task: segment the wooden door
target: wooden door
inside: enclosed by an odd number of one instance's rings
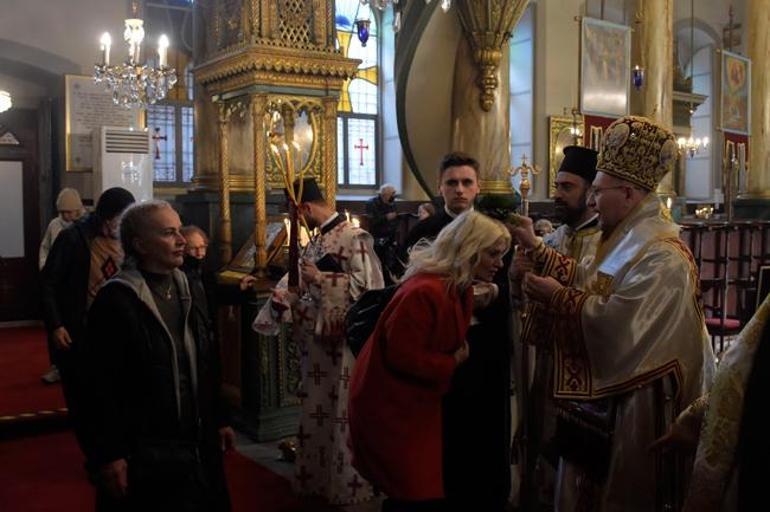
[[[0,114],[0,322],[40,319],[40,291],[38,265],[38,254],[40,238],[39,202],[38,119],[36,110],[13,108]]]

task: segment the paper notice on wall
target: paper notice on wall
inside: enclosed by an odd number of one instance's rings
[[[139,128],[143,127],[144,109],[128,109],[114,104],[111,93],[104,83],[95,83],[92,76],[66,75],[65,80],[66,157],[66,171],[92,171],[92,157],[93,147],[91,134],[94,129],[104,125]]]

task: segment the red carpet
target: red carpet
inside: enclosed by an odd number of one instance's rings
[[[94,491],[88,482],[83,467],[83,460],[71,431],[20,438],[9,441],[0,442],[0,512],[88,512],[94,509]],[[233,505],[233,512],[332,512],[338,509],[318,504],[301,501],[292,495],[289,482],[236,452],[226,454],[226,469]]]
[[[19,328],[0,328],[0,417],[54,410],[66,407],[59,384],[49,385],[43,384],[39,377],[50,367],[47,349],[45,330],[40,327],[23,327]]]

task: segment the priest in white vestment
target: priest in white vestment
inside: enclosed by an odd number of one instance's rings
[[[359,503],[373,498],[373,489],[351,465],[351,452],[347,445],[348,429],[348,387],[355,359],[343,336],[344,316],[351,304],[366,290],[383,288],[383,278],[379,261],[375,253],[371,235],[348,221],[328,205],[314,180],[306,177],[299,209],[311,229],[318,228],[320,233],[306,247],[300,264],[301,274],[299,297],[287,289],[288,275],[283,277],[253,323],[254,330],[267,335],[277,335],[281,322],[292,323],[292,335],[302,351],[301,388],[298,393],[302,408],[297,437],[294,488],[300,495],[319,496],[336,505]]]
[[[602,236],[595,256],[578,262],[546,246],[533,232],[529,218],[513,231],[534,262],[536,272],[525,275],[523,287],[528,297],[544,304],[555,322],[553,394],[559,407],[557,442],[560,458],[555,509],[569,512],[577,510],[634,512],[677,509],[682,498],[677,479],[677,461],[646,448],[664,433],[677,414],[705,392],[714,372],[714,358],[701,310],[698,272],[690,252],[678,237],[679,229],[671,220],[654,191],[676,160],[677,146],[672,133],[647,119],[629,116],[616,120],[607,130],[597,165],[598,172],[590,192],[589,205],[597,210]]]

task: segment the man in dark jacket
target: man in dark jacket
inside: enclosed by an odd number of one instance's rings
[[[374,246],[375,252],[380,260],[386,284],[392,284],[391,273],[398,270],[394,266],[396,262],[397,250],[397,242],[396,237],[398,226],[397,212],[395,203],[396,191],[393,185],[385,184],[380,187],[379,194],[370,199],[366,204],[366,212],[369,221],[368,229],[374,240]]]
[[[407,251],[415,244],[422,239],[433,240],[443,228],[451,222],[457,215],[473,208],[474,201],[480,190],[478,180],[479,164],[473,157],[460,152],[454,152],[446,155],[440,165],[440,180],[439,191],[444,201],[443,207],[433,215],[415,225],[408,234],[403,248],[402,255],[405,263],[408,258]]]
[[[506,509],[510,492],[511,378],[511,309],[507,274],[511,259],[510,253],[504,258],[504,267],[493,278],[498,291],[496,296],[475,312],[475,321],[466,334],[471,353],[466,363],[455,372],[450,388],[443,401],[443,435],[444,447],[443,474],[447,504],[450,511],[482,510],[486,512],[501,512]],[[479,163],[467,154],[455,152],[444,157],[440,169],[440,191],[445,203],[443,208],[434,215],[416,225],[410,232],[406,244],[407,249],[422,239],[430,241],[459,214],[472,208],[479,189],[478,179]]]
[[[87,395],[83,436],[86,441],[88,465],[95,471],[98,484],[97,510],[139,510],[222,511],[230,508],[221,452],[232,447],[234,439],[220,394],[219,353],[211,346],[204,312],[193,306],[187,279],[178,268],[183,262],[185,239],[181,234],[179,217],[167,202],[153,201],[130,207],[123,216],[120,227],[121,242],[127,257],[123,269],[100,290],[89,313],[85,352]]]
[[[53,360],[60,372],[64,395],[71,421],[76,422],[79,403],[79,379],[81,372],[79,367],[80,345],[85,334],[85,322],[88,308],[102,283],[117,272],[122,261],[122,253],[117,236],[117,226],[120,213],[135,200],[129,191],[118,187],[105,190],[98,200],[95,212],[75,223],[62,231],[52,246],[41,275],[44,319],[47,331],[54,347]]]

